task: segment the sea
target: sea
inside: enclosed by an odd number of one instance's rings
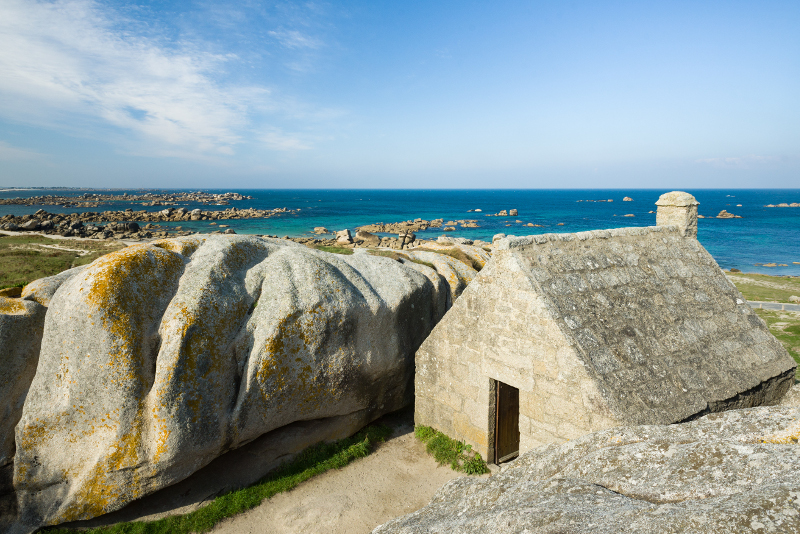
[[[309,236],[315,227],[323,226],[332,231],[355,228],[366,224],[399,222],[412,219],[477,220],[478,228],[459,228],[448,235],[491,241],[494,234],[521,235],[573,232],[655,224],[655,202],[665,190],[551,189],[510,190],[506,189],[478,190],[384,190],[302,189],[258,190],[202,189],[207,192],[218,193],[233,191],[252,196],[252,200],[233,201],[229,204],[238,208],[272,209],[285,207],[298,213],[263,219],[230,220],[225,222],[239,234],[263,234],[294,237]],[[800,203],[800,189],[688,189],[700,202],[699,213],[706,217],[699,220],[698,238],[723,269],[737,268],[744,272],[800,276],[800,208],[767,208],[767,204]],[[144,207],[136,203],[122,201],[94,208],[62,208],[58,206],[0,205],[0,216],[8,214],[24,215],[42,208],[59,213],[132,209],[158,211],[164,207]],[[109,189],[0,190],[0,198],[26,197],[43,195],[78,196],[88,193],[109,193]],[[172,224],[184,229],[205,232],[216,228],[206,222],[182,222]],[[445,233],[439,228],[416,233],[421,239],[433,239]],[[519,210],[517,217],[495,217],[490,215],[513,209]],[[742,217],[732,219],[716,219],[721,209]],[[214,209],[208,205],[184,203],[185,208]],[[119,189],[110,192],[136,194],[144,191],[137,189]],[[527,227],[529,222],[543,227]],[[174,190],[146,190],[153,192]],[[633,201],[622,201],[627,196]]]

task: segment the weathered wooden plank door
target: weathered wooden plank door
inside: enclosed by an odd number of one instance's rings
[[[519,429],[519,390],[497,380],[496,396],[495,454],[495,460],[496,464],[512,459],[518,455],[520,438]]]

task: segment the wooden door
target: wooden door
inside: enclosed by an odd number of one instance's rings
[[[496,396],[495,454],[495,460],[496,464],[512,459],[518,455],[520,438],[519,429],[519,390],[502,382],[496,381]]]

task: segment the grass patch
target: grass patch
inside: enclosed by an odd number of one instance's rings
[[[350,255],[354,253],[353,249],[345,247],[341,247],[320,245],[315,246],[311,247],[325,252],[346,255]]]
[[[449,464],[453,470],[472,475],[477,475],[489,473],[488,466],[479,454],[469,445],[453,439],[438,431],[428,426],[418,425],[414,430],[416,438],[426,444],[426,449],[440,465]]]
[[[399,261],[402,259],[407,260],[411,259],[405,254],[391,250],[381,250],[369,249],[368,252],[371,255],[375,256],[386,257]]]
[[[288,491],[305,481],[328,470],[342,468],[356,459],[367,456],[372,450],[374,444],[385,440],[393,433],[390,427],[383,425],[371,425],[353,436],[331,443],[320,443],[305,450],[290,463],[285,464],[253,486],[233,491],[219,497],[204,507],[188,514],[169,517],[157,521],[121,523],[115,525],[80,531],[54,527],[42,531],[52,534],[64,534],[76,532],[95,534],[183,534],[207,532],[222,520],[236,515],[258,506],[262,501],[282,492]]]
[[[798,364],[798,369],[796,372],[795,379],[800,381],[800,313],[779,311],[774,311],[759,309],[753,310],[766,322],[770,331],[782,344]]]
[[[483,265],[476,259],[469,256],[462,250],[454,247],[455,248],[443,249],[417,248],[414,250],[420,251],[433,252],[435,253],[449,256],[473,268],[474,270],[479,271],[483,268]]]
[[[758,274],[732,273],[727,273],[731,278],[735,285],[747,300],[754,301],[765,301],[789,303],[789,297],[793,295],[800,296],[800,277],[762,275]]]
[[[40,236],[0,236],[0,288],[24,286],[34,280],[54,275],[70,268],[90,263],[102,255],[125,247],[125,245],[117,242],[66,240],[55,240]],[[50,246],[54,246],[73,250],[59,250]]]

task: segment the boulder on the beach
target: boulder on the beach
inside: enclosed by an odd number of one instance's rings
[[[32,231],[38,229],[40,224],[38,220],[34,219],[30,219],[19,226],[20,230]]]
[[[129,247],[102,257],[66,280],[52,293],[44,282],[39,284],[49,301],[37,366],[16,431],[14,482],[21,530],[89,518],[115,510],[135,499],[183,479],[225,452],[292,422],[337,418],[362,425],[408,404],[413,396],[414,353],[444,311],[444,286],[432,268],[359,252],[350,256],[326,253],[284,240],[220,235],[158,241]],[[17,358],[28,362],[37,357],[35,335],[13,330],[21,348],[35,353]],[[41,312],[39,303],[28,299],[10,320]]]
[[[379,236],[363,230],[358,230],[356,234],[356,241],[366,246],[376,247],[380,246],[381,240]]]
[[[337,244],[349,244],[353,243],[353,242],[349,228],[336,232],[336,240]]]
[[[376,528],[373,534],[460,533],[492,532],[499,534],[526,532],[530,534],[560,533],[615,534],[620,532],[659,533],[800,532],[800,456],[797,443],[800,407],[770,407],[731,411],[709,415],[693,422],[666,426],[621,427],[589,434],[560,445],[548,445],[533,449],[488,479],[458,478],[444,485],[426,507]]]

